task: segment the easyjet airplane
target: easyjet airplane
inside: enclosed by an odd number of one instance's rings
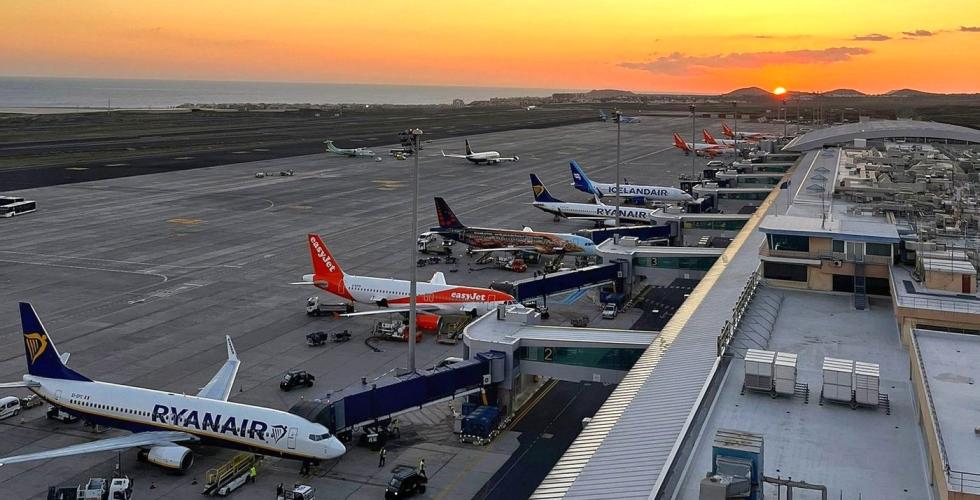
[[[314,272],[303,276],[303,282],[295,284],[310,284],[348,301],[377,305],[382,309],[343,314],[344,317],[408,312],[410,282],[406,280],[351,275],[344,272],[337,263],[319,236],[315,234],[308,234],[308,241]],[[503,304],[515,301],[514,297],[506,293],[491,289],[452,285],[447,284],[443,272],[436,272],[429,282],[417,282],[417,326],[421,329],[432,330],[438,328],[439,313],[465,313],[473,315],[481,315]]]
[[[674,146],[688,154],[692,152],[700,156],[708,156],[729,155],[735,153],[734,147],[725,145],[698,143],[686,143],[676,132],[673,135]]]
[[[717,139],[706,129],[702,129],[702,132],[705,143],[709,144],[729,146],[735,146],[736,142],[734,139]],[[747,139],[743,139],[741,143],[751,142]]]
[[[764,132],[742,131],[740,130],[737,134],[739,140],[747,140],[749,139],[754,140],[773,139],[778,138],[778,135],[770,132]],[[726,123],[722,123],[722,127],[724,135],[732,139],[736,139],[736,134]]]

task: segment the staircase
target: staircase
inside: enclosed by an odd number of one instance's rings
[[[868,299],[866,289],[866,283],[864,263],[862,262],[855,262],[854,267],[854,307],[858,310],[865,310],[868,306]]]

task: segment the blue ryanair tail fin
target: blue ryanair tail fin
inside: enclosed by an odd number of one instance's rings
[[[554,203],[562,203],[562,201],[551,196],[547,189],[537,176],[531,172],[530,176],[532,191],[535,202]]]
[[[20,302],[20,310],[28,369],[31,375],[48,378],[84,381],[91,380],[65,366],[53,342],[49,337],[32,305],[28,303]]]
[[[602,196],[602,195],[596,188],[592,181],[587,176],[575,160],[569,162],[573,180],[573,186],[579,190],[591,194]]]

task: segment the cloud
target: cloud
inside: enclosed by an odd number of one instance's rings
[[[890,40],[892,37],[882,34],[876,33],[872,33],[872,34],[856,36],[853,37],[853,40],[858,41],[883,41]]]
[[[980,26],[960,26],[960,27],[959,31],[964,32],[980,32]]]
[[[866,48],[854,47],[834,47],[822,49],[808,49],[800,50],[751,52],[722,54],[710,56],[694,56],[675,52],[648,62],[622,62],[618,66],[660,74],[679,75],[689,73],[698,73],[714,69],[739,68],[757,68],[770,65],[793,64],[818,64],[840,62],[849,60],[854,57],[869,54],[873,51]]]
[[[914,31],[903,31],[902,34],[911,37],[929,37],[933,36],[937,33],[922,29],[918,29]]]

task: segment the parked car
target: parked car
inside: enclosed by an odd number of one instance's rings
[[[284,391],[288,391],[296,387],[301,386],[312,387],[314,383],[315,377],[304,370],[291,370],[285,374],[280,384],[280,389]]]
[[[385,494],[385,498],[390,500],[409,497],[416,493],[420,494],[424,493],[426,489],[427,479],[424,475],[420,474],[416,468],[412,467],[399,467],[389,482]]]
[[[618,306],[614,303],[611,302],[604,305],[602,311],[602,319],[615,319],[618,313]]]
[[[0,419],[5,419],[19,414],[21,409],[21,403],[20,399],[14,396],[8,396],[6,397],[0,398]]]

